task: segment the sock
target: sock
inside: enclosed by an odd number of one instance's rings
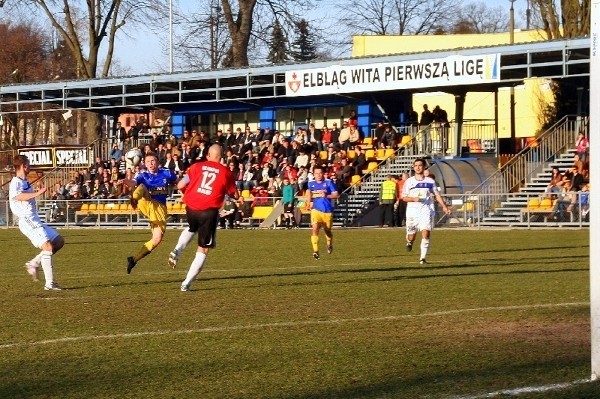
[[[332,242],[333,239],[331,230],[325,230],[326,238],[327,245],[329,246],[333,243]]]
[[[182,231],[180,235],[177,243],[174,249],[174,250],[178,257],[184,249],[188,246],[194,237],[196,233],[190,232],[187,228]]]
[[[52,257],[53,255],[51,251],[42,251],[40,255],[41,255],[41,264],[44,274],[46,282],[46,286],[50,286],[54,282],[53,271],[53,266]]]
[[[318,252],[318,248],[319,236],[313,236],[315,235],[311,236],[311,240],[313,251],[314,252]]]
[[[151,241],[147,241],[142,247],[139,251],[134,257],[134,259],[136,263],[149,254],[150,254],[154,247]]]
[[[426,259],[428,252],[430,241],[430,239],[428,238],[422,238],[420,247],[421,253],[420,259]]]
[[[190,285],[194,281],[201,271],[203,267],[204,263],[206,259],[206,255],[202,252],[197,252],[188,272],[186,278],[181,285]]]
[[[43,251],[38,254],[32,259],[27,263],[29,263],[35,265],[36,265],[39,267],[41,263],[41,259]]]

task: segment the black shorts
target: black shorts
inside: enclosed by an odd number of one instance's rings
[[[284,206],[284,213],[293,213],[295,206],[294,208],[294,203],[285,203]]]
[[[206,210],[193,210],[186,206],[186,213],[190,232],[198,233],[198,245],[203,248],[214,248],[216,245],[216,233],[218,213],[219,210],[214,208]]]

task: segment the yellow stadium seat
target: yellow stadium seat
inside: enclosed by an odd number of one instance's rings
[[[395,152],[393,148],[388,148],[384,150],[384,157],[385,159],[394,157],[395,156]]]
[[[536,198],[532,199],[531,198],[528,202],[527,208],[530,209],[538,209],[540,205],[540,200]]]
[[[373,141],[373,138],[371,137],[366,137],[362,140],[362,144],[366,146],[368,146],[372,145]]]
[[[355,185],[360,184],[361,178],[361,176],[359,175],[353,175],[351,178],[351,185]]]
[[[404,136],[403,136],[401,141],[399,145],[400,147],[408,145],[411,142],[412,138],[410,135],[406,135]]]
[[[540,209],[544,209],[551,210],[553,209],[553,203],[552,199],[547,198],[543,198],[545,199],[542,199],[539,205]]]
[[[326,160],[328,155],[328,152],[326,151],[320,151],[319,154],[321,160]]]
[[[355,151],[351,150],[349,151],[347,151],[346,157],[348,160],[352,160],[354,159],[356,155]]]
[[[385,155],[385,149],[381,148],[377,150],[377,158],[378,160],[382,160],[386,158]]]
[[[171,202],[167,202],[167,212],[172,212],[175,206],[175,203]]]
[[[369,149],[365,151],[365,156],[367,160],[377,159],[376,158],[376,154],[375,150],[371,149]]]
[[[89,205],[91,204],[87,203],[83,203],[79,211],[80,212],[88,212],[89,210]]]
[[[378,165],[378,163],[376,162],[369,162],[366,169],[363,170],[364,175],[365,174],[376,170]]]
[[[98,209],[98,205],[95,203],[91,203],[90,205],[89,203],[88,211],[93,212],[94,212]]]
[[[246,199],[249,198],[251,194],[250,195],[250,190],[244,189],[246,190],[242,190],[241,195],[243,197]]]

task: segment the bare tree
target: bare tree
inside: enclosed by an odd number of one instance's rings
[[[456,22],[452,33],[477,33],[479,34],[486,33],[507,32],[509,23],[509,16],[506,7],[499,6],[491,7],[482,2],[476,3],[469,3],[458,9]]]
[[[216,58],[216,65],[227,67],[241,67],[256,63],[261,64],[265,63],[269,52],[269,42],[274,22],[277,21],[281,25],[284,36],[289,40],[293,39],[296,25],[301,19],[305,19],[305,12],[321,0],[300,0],[296,1],[276,0],[213,0],[209,2],[201,3],[201,7],[187,18],[177,45],[186,53],[186,62],[191,62],[194,66],[202,68],[208,65],[207,60]]]
[[[571,38],[582,37],[590,34],[591,20],[591,4],[590,0],[561,0],[559,5],[553,0],[531,0],[533,22],[538,28],[543,29],[549,39],[562,38],[560,37]]]
[[[335,4],[343,20],[348,22],[345,26],[347,34],[351,35],[358,34],[396,35],[419,34],[428,34],[443,31],[447,31],[460,4],[449,0],[370,0],[366,1],[358,0],[340,0]]]
[[[160,1],[156,0],[23,0],[7,0],[7,4],[21,11],[27,10],[34,15],[40,15],[47,20],[72,54],[76,63],[77,77],[84,78],[107,77],[110,72],[117,32],[121,30],[127,22],[133,26],[137,22],[144,20],[150,11],[156,8]]]

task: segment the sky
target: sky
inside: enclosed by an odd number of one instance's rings
[[[117,69],[127,73],[117,73],[117,75],[130,75],[169,72],[169,54],[168,50],[169,36],[169,27],[165,26],[158,34],[142,27],[135,32],[129,32],[130,37],[120,36],[115,47],[115,56],[120,68]],[[524,20],[520,18],[519,13],[524,14],[527,7],[527,0],[516,0],[514,6],[516,23],[515,28],[524,28],[525,24]],[[177,8],[184,10],[193,10],[199,0],[172,0],[174,9]],[[316,10],[322,18],[323,13],[329,13],[333,10],[328,8],[323,4],[331,2],[322,2],[323,6]],[[510,0],[497,0],[494,6],[505,4],[508,13],[510,6]],[[168,0],[165,0],[166,3],[165,12],[168,16]],[[469,2],[469,0],[463,2]]]

